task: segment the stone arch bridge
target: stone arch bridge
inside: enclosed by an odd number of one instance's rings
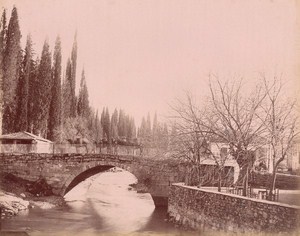
[[[156,206],[167,205],[168,194],[170,185],[175,182],[184,182],[188,169],[186,164],[173,159],[163,159],[138,156],[117,155],[107,154],[19,154],[0,154],[0,171],[3,173],[10,173],[21,178],[32,181],[36,181],[41,177],[45,178],[47,182],[52,188],[53,193],[59,195],[63,196],[79,183],[91,176],[114,167],[119,167],[135,175],[139,183],[144,185],[146,191],[150,193]]]

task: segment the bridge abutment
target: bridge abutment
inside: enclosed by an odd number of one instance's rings
[[[152,194],[152,197],[155,207],[167,207],[168,205],[168,197],[160,196],[153,196]]]

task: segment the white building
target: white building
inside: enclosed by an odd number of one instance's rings
[[[25,132],[20,132],[7,134],[3,135],[0,136],[0,152],[3,153],[49,153],[53,152],[53,142],[49,140],[42,138],[31,133],[27,132],[23,131]]]
[[[295,171],[300,169],[300,139],[296,139],[293,143],[291,147],[288,151],[286,156],[283,161],[279,164],[279,170],[288,171]],[[270,174],[271,173],[273,172],[274,162],[273,157],[273,153],[272,149],[270,145],[266,145],[260,149],[259,160],[257,161],[263,161],[266,165],[267,170]]]

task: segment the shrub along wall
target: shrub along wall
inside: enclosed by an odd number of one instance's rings
[[[239,232],[289,232],[297,230],[300,224],[300,207],[263,200],[253,199],[226,193],[220,193],[208,190],[201,189],[194,187],[185,186],[182,184],[173,184],[170,189],[169,198],[168,212],[171,220],[182,225],[193,229],[200,230],[209,229]]]
[[[276,177],[276,186],[274,187],[281,189],[289,189],[291,190],[300,188],[300,176],[295,175],[281,174],[278,173]],[[252,179],[250,180],[250,184],[254,187],[261,187],[259,186],[269,187],[270,183],[272,177],[270,173],[262,173],[254,172],[252,175]]]

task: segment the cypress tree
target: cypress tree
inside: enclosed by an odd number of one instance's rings
[[[97,144],[101,141],[103,134],[102,125],[101,127],[101,122],[98,115],[98,110],[97,110],[95,118],[95,131],[94,129],[95,135],[95,141]]]
[[[119,112],[118,127],[118,136],[124,138],[126,137],[126,129],[125,118],[125,114],[123,110],[121,108]]]
[[[70,99],[71,97],[70,104],[70,117],[75,117],[76,115],[76,98],[75,94],[76,80],[76,76],[77,58],[77,33],[75,33],[74,41],[72,50],[71,55],[71,62],[70,87],[71,94]],[[84,70],[82,73],[84,74]]]
[[[71,94],[71,62],[70,57],[67,62],[66,70],[65,74],[65,78],[63,82],[63,102],[62,100],[63,108],[63,116],[64,120],[70,117],[71,117],[72,112],[71,111],[71,103],[72,99]]]
[[[135,126],[134,119],[128,115],[126,117],[126,135],[127,141],[131,142],[136,136],[136,130]]]
[[[25,54],[22,63],[20,73],[20,78],[19,78],[17,95],[18,103],[17,112],[16,127],[16,131],[26,131],[28,128],[28,110],[29,88],[29,79],[31,74],[32,66],[32,42],[31,37],[32,36],[28,35],[25,50]]]
[[[162,134],[162,143],[163,147],[167,148],[166,147],[168,146],[169,140],[169,135],[168,128],[166,123],[164,123]]]
[[[108,108],[106,107],[104,115],[104,119],[103,123],[104,123],[103,129],[103,133],[104,133],[106,137],[108,142],[110,143],[111,141],[110,125],[110,117]]]
[[[37,120],[36,118],[38,113],[37,108],[37,89],[36,89],[39,84],[38,80],[37,79],[39,63],[40,61],[38,57],[36,60],[32,60],[31,63],[31,67],[29,79],[29,86],[28,91],[29,89],[28,96],[28,102],[27,106],[28,114],[28,124],[27,131],[33,133],[34,128],[37,122]]]
[[[115,109],[113,115],[112,113],[111,122],[111,138],[115,139],[113,140],[118,140],[118,113],[117,109]]]
[[[71,56],[68,60],[67,63],[65,75],[65,79],[63,85],[63,107],[64,111],[63,113],[64,119],[70,118],[71,117],[75,117],[77,114],[78,106],[76,103],[75,86],[76,88],[76,76],[77,56],[77,33],[75,33],[75,35],[72,49]]]
[[[152,134],[152,142],[156,144],[157,144],[158,140],[158,133],[159,125],[157,119],[157,114],[155,113],[153,121]]]
[[[103,108],[101,115],[101,120],[100,118],[102,128],[103,130],[104,124],[105,110],[105,108]]]
[[[145,134],[146,142],[150,143],[151,141],[152,134],[151,127],[151,122],[150,115],[148,112],[146,124],[146,129]]]
[[[62,58],[61,51],[61,41],[59,35],[56,39],[53,57],[53,62],[52,77],[53,83],[51,95],[51,100],[49,114],[48,135],[49,140],[57,141],[60,137],[56,137],[55,131],[60,127],[61,123],[61,69],[61,62]]]
[[[142,120],[141,125],[139,129],[139,138],[142,143],[145,143],[146,137],[146,133],[147,127],[145,118],[143,116]]]
[[[17,105],[17,82],[18,82],[22,53],[20,44],[21,34],[19,26],[18,15],[16,7],[13,8],[7,31],[7,37],[6,44],[3,57],[4,70],[3,87],[3,99],[4,103],[3,118],[3,131],[6,133],[13,132],[15,129],[15,124]]]
[[[38,80],[37,93],[37,98],[36,96],[37,104],[37,124],[36,128],[35,133],[39,134],[45,137],[47,133],[48,127],[49,109],[51,100],[50,100],[53,82],[52,80],[51,61],[51,54],[49,50],[49,45],[47,41],[45,41],[42,52],[41,59],[38,71],[37,82]]]
[[[131,126],[130,119],[129,115],[126,115],[125,118],[125,132],[126,140],[129,141],[131,140],[132,136],[132,131]]]
[[[1,17],[0,26],[0,68],[2,73],[3,73],[4,66],[3,63],[3,59],[6,46],[7,36],[7,29],[6,10],[4,9]],[[3,74],[1,74],[2,75],[3,77]]]
[[[84,68],[82,71],[80,87],[79,92],[77,107],[77,112],[79,116],[89,117],[90,109],[89,105],[88,92],[87,86],[86,84],[85,73]]]
[[[3,106],[3,87],[4,69],[3,60],[5,47],[6,47],[7,28],[6,17],[6,10],[4,9],[1,17],[0,26],[0,136],[2,133],[2,124]]]
[[[91,140],[95,140],[95,134],[96,124],[96,120],[95,118],[96,114],[94,110],[95,109],[93,109],[89,107],[88,106],[88,115],[81,118],[84,118],[81,120],[85,120],[87,123],[88,132],[91,137]],[[76,119],[81,116],[77,116],[79,117],[75,118]],[[85,116],[87,113],[84,113]]]
[[[136,137],[136,128],[134,118],[132,117],[130,121],[131,123],[131,128],[132,132],[131,130],[132,136],[132,138],[135,139]]]

